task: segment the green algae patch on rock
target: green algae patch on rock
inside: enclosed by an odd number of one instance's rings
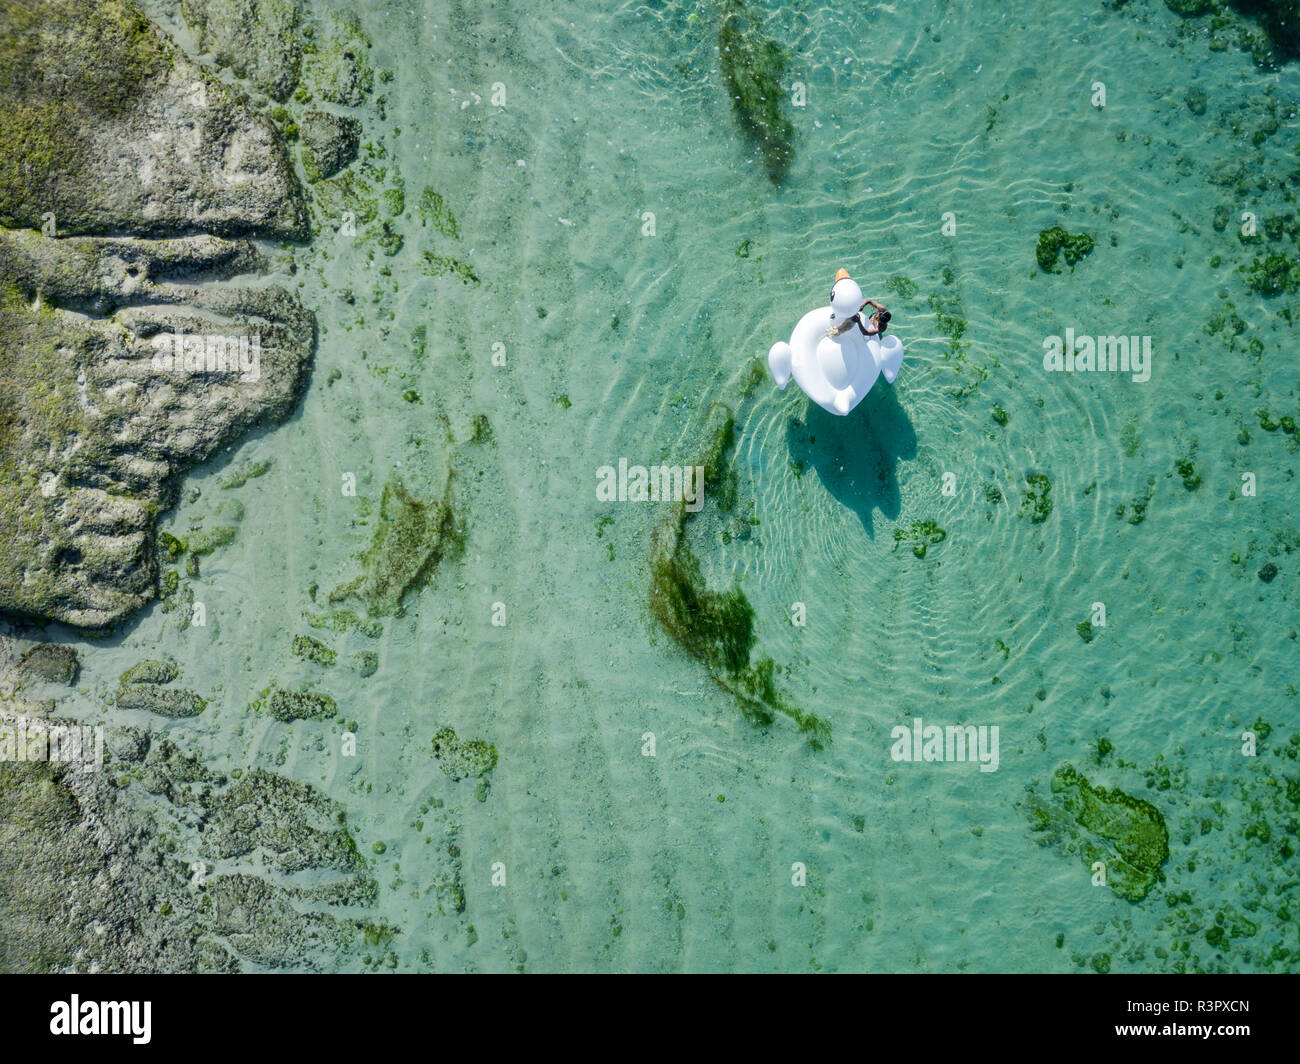
[[[132,666],[122,673],[119,682],[123,686],[139,683],[156,684],[169,684],[179,676],[179,668],[174,662],[159,660],[143,660]]]
[[[291,874],[307,868],[327,868],[350,873],[364,869],[364,861],[343,824],[343,808],[307,785],[280,777],[261,769],[255,769],[209,803],[216,815],[213,828],[204,834],[204,851],[222,861],[248,854],[260,847],[268,853],[278,870]]]
[[[275,719],[285,722],[304,719],[315,720],[331,719],[337,715],[337,704],[333,698],[327,695],[301,691],[288,691],[276,688],[267,699],[267,709]]]
[[[228,545],[233,542],[237,534],[237,529],[231,526],[217,526],[210,530],[200,530],[188,538],[188,548],[191,556],[204,556],[212,553],[217,549]]]
[[[458,781],[465,778],[481,778],[497,765],[498,755],[496,747],[481,740],[461,740],[452,728],[442,728],[432,739],[433,754],[438,759],[441,769],[452,779]]]
[[[793,158],[794,127],[782,112],[784,89],[782,83],[789,61],[789,50],[763,34],[760,16],[740,0],[723,0],[718,45],[723,78],[740,128],[759,148],[768,177],[779,186],[786,177]]]
[[[356,579],[335,589],[328,597],[331,603],[355,596],[365,602],[373,615],[399,615],[408,594],[421,588],[429,581],[441,560],[463,543],[463,533],[457,524],[451,504],[452,488],[449,473],[443,498],[420,502],[409,493],[400,479],[393,477],[384,486],[378,517],[378,525],[369,548],[362,556],[362,573]]]
[[[298,635],[293,638],[291,645],[291,653],[296,657],[323,666],[333,666],[337,660],[337,652],[323,643],[307,635]]]
[[[1094,249],[1095,243],[1093,237],[1086,233],[1072,235],[1059,226],[1039,232],[1036,250],[1036,257],[1038,265],[1044,272],[1053,273],[1061,272],[1058,261],[1063,254],[1066,263],[1071,269]]]
[[[361,678],[368,678],[377,672],[379,665],[378,655],[372,651],[358,651],[351,656],[352,668]]]
[[[1161,870],[1169,855],[1169,835],[1163,816],[1155,806],[1115,788],[1095,787],[1068,763],[1052,774],[1049,801],[1035,796],[1029,802],[1030,825],[1044,844],[1052,843],[1065,852],[1079,856],[1090,869],[1096,860],[1105,863],[1106,881],[1116,895],[1132,902],[1141,901],[1162,877]]]
[[[1211,50],[1221,51],[1233,44],[1250,53],[1256,65],[1265,69],[1278,69],[1283,63],[1300,57],[1300,4],[1295,0],[1165,0],[1166,6],[1178,15],[1189,19],[1211,16],[1205,30]],[[1252,20],[1259,30],[1247,28],[1246,20]]]
[[[369,638],[378,638],[382,633],[382,626],[376,622],[365,620],[352,611],[343,608],[329,613],[319,614],[305,614],[304,618],[310,627],[320,630],[327,630],[342,634],[351,631],[356,631]]]
[[[306,47],[303,75],[308,88],[326,102],[341,106],[360,107],[373,90],[374,73],[367,54],[371,44],[356,15],[350,13],[329,15],[315,40]]]

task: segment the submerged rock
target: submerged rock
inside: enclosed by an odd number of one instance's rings
[[[355,118],[314,111],[306,115],[299,124],[303,165],[308,181],[314,182],[333,177],[357,158],[362,123]]]
[[[296,635],[291,642],[291,652],[294,656],[322,666],[333,666],[337,660],[337,652],[320,641],[305,635]]]
[[[75,684],[80,663],[76,648],[60,644],[38,643],[23,654],[17,665],[17,671],[20,681],[41,681],[69,685]]]
[[[273,99],[282,102],[287,99],[297,83],[303,49],[297,33],[302,14],[301,0],[182,0],[182,14],[194,32],[199,50],[211,55],[216,62]]]
[[[1257,64],[1264,67],[1275,67],[1300,56],[1300,0],[1165,0],[1167,8],[1184,17],[1193,18],[1211,15],[1211,33],[1236,30],[1229,12],[1235,12],[1259,25],[1259,33],[1247,31],[1234,34],[1242,47],[1251,51]]]
[[[196,716],[206,708],[206,700],[195,693],[184,689],[163,687],[151,682],[125,685],[116,692],[115,701],[118,708],[144,710],[168,717],[177,718]]]
[[[337,704],[331,696],[301,691],[288,691],[281,689],[275,689],[267,701],[267,707],[273,717],[281,721],[287,722],[304,719],[317,720],[329,719],[337,715]]]
[[[137,683],[156,684],[168,684],[179,676],[179,669],[172,661],[144,660],[129,668],[121,675],[119,682],[123,686]]]

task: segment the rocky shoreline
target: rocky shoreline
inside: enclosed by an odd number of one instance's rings
[[[186,0],[179,6],[196,52],[241,81],[233,85],[191,56],[132,0],[15,0],[0,11],[0,479],[0,741],[8,744],[0,761],[0,971],[236,971],[242,968],[312,968],[392,934],[365,917],[378,892],[338,805],[308,786],[262,770],[217,774],[160,732],[122,723],[142,708],[174,719],[201,712],[206,700],[177,686],[167,663],[129,672],[102,726],[73,718],[78,657],[74,647],[40,640],[21,653],[37,626],[56,620],[88,634],[110,632],[161,594],[157,521],[177,500],[183,475],[254,428],[290,417],[307,386],[316,342],[315,316],[284,285],[268,283],[269,253],[310,237],[308,205],[286,135],[258,97],[286,101],[305,66],[340,99],[367,83],[362,57],[310,45],[300,0],[254,0],[256,21],[230,0]],[[105,761],[19,757],[12,748],[18,738],[63,726],[101,734]],[[319,116],[310,122],[311,170],[341,171],[356,154],[355,122]],[[310,889],[291,877],[315,869]]]

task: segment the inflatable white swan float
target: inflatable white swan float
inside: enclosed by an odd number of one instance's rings
[[[904,357],[903,345],[894,334],[866,337],[856,324],[837,336],[827,336],[827,330],[839,326],[858,312],[863,303],[862,290],[842,269],[832,289],[830,305],[817,308],[804,315],[795,327],[789,343],[779,341],[769,350],[768,365],[778,387],[783,390],[791,378],[817,404],[833,414],[848,415],[865,397],[882,374],[889,384],[894,382]]]

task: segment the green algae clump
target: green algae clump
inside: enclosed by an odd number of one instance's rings
[[[1092,252],[1095,245],[1093,237],[1086,233],[1071,235],[1064,229],[1058,226],[1039,232],[1036,250],[1036,257],[1039,267],[1046,273],[1060,273],[1058,259],[1063,255],[1066,263],[1072,270],[1077,263]]]
[[[766,655],[750,663],[756,641],[754,609],[742,589],[735,585],[722,592],[708,588],[698,561],[685,540],[689,521],[697,517],[680,500],[664,523],[655,532],[652,545],[650,606],[652,613],[667,634],[690,655],[707,666],[714,681],[735,698],[746,718],[756,725],[770,725],[778,712],[788,717],[810,736],[810,744],[818,750],[831,740],[829,724],[785,700],[775,688],[775,661]],[[696,464],[704,466],[705,493],[724,515],[734,509],[736,502],[736,477],[728,458],[734,443],[735,416],[728,406],[720,403],[710,408],[704,434],[706,451]]]
[[[754,610],[742,590],[736,586],[724,592],[713,591],[704,586],[697,558],[683,547],[654,569],[652,599],[656,617],[668,633],[693,657],[727,673],[738,673],[747,666],[754,641]]]
[[[1068,763],[1054,772],[1050,786],[1052,802],[1035,799],[1030,808],[1031,824],[1035,832],[1043,835],[1043,842],[1054,842],[1067,852],[1080,856],[1089,868],[1098,860],[1105,864],[1106,881],[1116,895],[1132,902],[1141,901],[1162,877],[1161,869],[1169,855],[1169,835],[1163,816],[1155,806],[1115,788],[1095,787]]]
[[[787,175],[793,156],[794,127],[780,110],[783,96],[782,80],[789,60],[788,51],[777,42],[763,35],[760,19],[740,0],[723,0],[721,25],[718,37],[721,70],[740,128],[759,147],[769,179],[779,186]]]
[[[498,755],[496,747],[481,740],[461,740],[452,728],[443,728],[433,737],[432,744],[433,752],[444,772],[452,779],[458,781],[465,778],[481,778],[497,765]]]
[[[929,547],[938,545],[946,539],[946,531],[931,520],[915,521],[908,529],[898,528],[894,530],[895,550],[903,543],[908,544],[916,558],[925,559]]]
[[[1248,265],[1240,268],[1248,286],[1254,291],[1267,297],[1300,292],[1300,261],[1283,253],[1274,253],[1267,256],[1257,257]]]
[[[301,691],[289,691],[277,689],[271,693],[267,703],[267,708],[275,719],[286,722],[302,719],[321,720],[330,719],[337,715],[337,704],[331,696]]]
[[[1028,488],[1021,502],[1020,515],[1026,517],[1033,523],[1043,523],[1053,510],[1050,479],[1044,474],[1026,474]]]
[[[337,660],[337,652],[318,640],[306,635],[298,635],[293,638],[291,646],[291,652],[294,656],[322,666],[333,666]]]
[[[442,196],[431,187],[425,187],[422,191],[418,204],[418,212],[422,226],[432,224],[439,233],[450,238],[459,239],[460,234],[458,224],[453,214]]]
[[[250,480],[264,476],[271,468],[271,461],[263,460],[246,464],[236,471],[229,474],[218,481],[218,486],[223,490],[229,490],[241,487]]]
[[[378,526],[370,547],[362,557],[362,575],[335,590],[328,596],[331,603],[353,596],[361,598],[375,615],[398,615],[407,594],[424,586],[448,550],[461,544],[462,536],[451,507],[451,479],[449,474],[443,499],[421,502],[413,497],[396,476],[385,485],[381,501]]]
[[[480,279],[472,266],[460,260],[445,256],[439,256],[427,251],[422,253],[423,264],[420,268],[425,275],[432,277],[440,277],[453,274],[466,284],[477,285],[481,283]]]

